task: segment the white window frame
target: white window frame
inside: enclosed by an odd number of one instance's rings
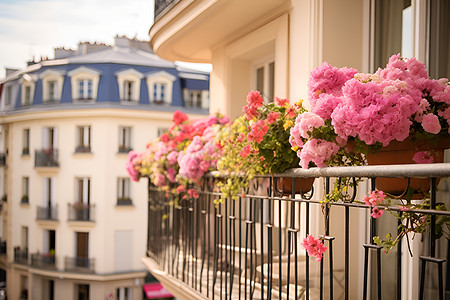
[[[28,176],[24,176],[23,178],[22,176],[22,187],[21,203],[23,204],[27,204],[29,203],[29,199],[30,181]],[[25,203],[22,199],[24,199],[25,195],[27,198],[26,202]]]
[[[119,153],[128,153],[132,148],[132,127],[130,126],[120,126],[119,129],[119,135],[118,133],[119,142],[118,140]]]
[[[263,99],[265,103],[271,102],[275,99],[269,99],[270,94],[273,94],[275,97],[275,79],[276,81],[275,74],[275,67],[274,65],[273,79],[273,83],[272,85],[273,89],[271,92],[267,90],[267,87],[271,85],[270,82],[270,70],[269,66],[273,63],[275,66],[275,60],[273,55],[261,59],[253,62],[251,66],[251,82],[253,90],[257,90],[258,82],[258,70],[263,69],[263,91],[260,91]]]
[[[21,98],[21,106],[29,106],[33,104],[34,99],[34,95],[36,84],[37,77],[36,75],[24,74],[22,78],[20,80],[22,93]],[[29,99],[28,100],[26,96],[27,96],[26,91],[28,88],[30,91]]]
[[[159,104],[165,103],[166,104],[172,104],[173,83],[176,79],[175,76],[165,71],[161,71],[147,74],[146,77],[147,86],[149,93],[149,102]],[[157,89],[164,85],[165,92],[164,99],[161,99],[158,94],[161,92]],[[157,95],[155,99],[155,94]],[[155,89],[156,86],[156,91]]]
[[[76,189],[76,199],[75,203],[80,202],[84,204],[89,205],[91,200],[91,181],[89,177],[78,177],[75,179]]]
[[[120,287],[116,289],[116,300],[132,300],[132,288],[130,287]],[[125,297],[126,296],[128,297]]]
[[[117,203],[120,204],[124,201],[129,200],[131,201],[131,182],[129,177],[119,177],[117,180]]]
[[[53,177],[45,177],[41,180],[43,180],[43,191],[42,206],[45,207],[52,207],[55,203],[55,178]]]
[[[91,146],[91,126],[87,125],[83,126],[77,126],[77,131],[76,135],[77,139],[76,144],[76,152],[90,152]],[[82,150],[80,151],[77,150]]]
[[[39,76],[42,80],[43,103],[50,102],[57,102],[61,101],[62,89],[64,82],[64,72],[48,69],[40,74]],[[50,83],[55,82],[54,90],[52,93],[50,90]],[[50,95],[53,94],[53,97]]]
[[[23,139],[22,144],[23,142],[22,149],[22,155],[29,155],[30,153],[30,128],[24,128],[23,131],[22,136],[23,134]]]
[[[72,91],[72,102],[95,102],[97,98],[98,92],[98,86],[101,74],[101,72],[95,69],[82,66],[68,72],[71,81]],[[92,90],[91,93],[91,97],[89,97],[88,92],[88,82],[91,82],[91,86]],[[80,90],[80,82],[83,82],[84,86],[83,91]]]
[[[115,73],[117,80],[119,88],[119,92],[121,103],[138,103],[140,99],[140,95],[141,79],[144,77],[142,73],[132,68],[129,68]],[[131,90],[125,87],[126,82],[130,82],[132,85]]]

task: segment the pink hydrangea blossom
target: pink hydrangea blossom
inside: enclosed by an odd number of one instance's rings
[[[171,168],[170,167],[167,171],[167,176],[168,180],[172,183],[176,182],[176,173],[175,169]]]
[[[296,119],[295,125],[291,130],[291,134],[293,134],[296,138],[298,134],[294,131],[298,131],[298,133],[301,137],[306,138],[310,138],[310,136],[308,132],[311,132],[314,128],[318,128],[322,126],[324,126],[325,123],[323,119],[318,115],[314,113],[309,112],[305,112],[307,113],[299,114]]]
[[[433,163],[434,160],[433,157],[429,151],[420,151],[415,153],[412,159],[415,162],[419,164],[426,164]]]
[[[159,187],[167,185],[166,184],[166,179],[164,175],[160,173],[156,173],[154,177],[154,179],[153,181],[155,185]]]
[[[325,253],[327,249],[327,248],[321,241],[321,240],[311,235],[307,235],[307,237],[302,241],[301,245],[307,252],[309,256],[313,256],[316,257],[316,261],[321,261],[323,257],[323,253]]]
[[[174,151],[170,152],[167,156],[168,162],[170,165],[174,165],[177,161],[178,153],[177,151]]]
[[[267,132],[269,127],[268,126],[265,120],[257,120],[259,121],[255,122],[251,125],[249,133],[247,135],[247,139],[250,141],[254,141],[258,144],[262,142],[264,136]]]
[[[438,116],[435,115],[430,113],[423,116],[422,122],[422,126],[425,131],[435,134],[439,133],[441,129],[441,126],[439,122]]]
[[[269,125],[273,124],[280,116],[281,114],[282,113],[273,111],[269,113],[267,117],[267,122]]]
[[[334,155],[339,151],[340,147],[336,143],[330,142],[324,140],[316,139],[311,139],[305,143],[301,151],[298,151],[297,154],[300,159],[300,167],[307,169],[309,164],[311,161],[315,163],[317,167],[326,167],[325,161],[327,161]]]

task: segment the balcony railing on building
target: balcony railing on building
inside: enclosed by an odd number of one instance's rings
[[[44,149],[40,150],[36,150],[35,153],[35,167],[59,167],[58,156],[58,151],[55,149]]]
[[[37,209],[37,220],[56,220],[58,219],[57,214],[58,211],[57,206],[44,207],[38,206]]]
[[[21,264],[28,264],[28,249],[20,249],[20,247],[15,247],[14,250],[14,262]]]
[[[68,220],[71,221],[85,221],[94,222],[95,205],[87,204],[79,202],[78,202],[74,204],[69,204],[69,211]]]
[[[434,227],[439,217],[450,218],[450,211],[435,209],[437,203],[450,204],[450,184],[442,179],[437,192],[436,178],[450,177],[450,163],[427,165],[378,166],[295,169],[283,174],[288,177],[315,178],[315,184],[310,192],[285,195],[276,184],[278,176],[257,178],[246,193],[238,196],[237,201],[228,198],[218,203],[221,194],[215,184],[220,179],[213,175],[205,178],[199,199],[184,198],[176,194],[166,196],[167,192],[149,185],[148,236],[148,253],[147,266],[153,274],[166,274],[157,278],[161,281],[175,281],[175,286],[182,286],[184,291],[194,291],[186,298],[233,299],[403,299],[442,299],[450,294],[450,271],[445,260],[450,256],[449,241],[443,237],[438,239]],[[381,219],[370,218],[370,208],[360,200],[374,189],[378,177],[426,178],[431,184],[429,198],[431,208],[416,211],[424,216],[430,216],[430,230],[414,237],[409,233],[393,250],[391,254],[382,254],[382,248],[373,242],[373,237],[379,235],[383,239],[388,231],[396,234],[399,220],[386,212]],[[322,237],[327,250],[320,262],[308,256],[300,244],[308,234]],[[334,182],[343,178],[350,178],[351,185],[341,191],[348,196],[348,200],[324,204],[324,196],[331,191]],[[404,212],[393,206],[393,211],[399,214]],[[177,201],[179,206],[170,204]],[[410,249],[415,256],[410,257]],[[175,290],[170,291],[178,297]]]
[[[35,254],[31,254],[31,265],[34,267],[55,269],[56,267],[56,261],[55,254],[53,253],[33,253]]]
[[[65,257],[65,271],[68,272],[92,273],[96,272],[95,271],[95,261],[93,258],[81,257]]]

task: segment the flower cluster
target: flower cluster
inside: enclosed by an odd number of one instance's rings
[[[247,103],[243,108],[244,115],[236,119],[233,123],[225,127],[217,137],[217,141],[223,149],[224,157],[218,161],[218,171],[231,177],[226,182],[219,184],[225,197],[229,196],[236,198],[248,185],[248,181],[256,174],[278,173],[297,166],[299,160],[289,144],[289,129],[294,125],[294,121],[297,115],[306,111],[302,106],[301,102],[291,105],[287,99],[276,98],[270,103],[264,103],[259,91],[250,91],[246,99]]]
[[[384,211],[381,209],[377,207],[377,206],[381,204],[386,197],[386,195],[382,192],[384,191],[374,191],[368,196],[366,195],[363,199],[364,203],[368,206],[372,207],[372,211],[371,216],[374,218],[378,218],[382,215]]]
[[[333,67],[326,63],[312,72],[308,83],[311,112],[297,117],[295,126],[291,130],[291,145],[299,151],[300,165],[305,168],[312,162],[320,168],[326,165],[343,164],[351,156],[350,152],[361,152],[376,151],[394,141],[402,141],[406,139],[427,141],[436,140],[438,135],[448,135],[450,131],[450,86],[446,78],[435,80],[428,77],[425,65],[414,58],[408,59],[401,58],[400,55],[393,55],[384,69],[379,69],[373,74],[360,74],[354,69]],[[321,151],[326,147],[328,151]]]
[[[309,256],[313,256],[316,257],[316,261],[321,261],[323,257],[323,253],[326,252],[327,248],[322,242],[321,240],[311,235],[307,235],[307,237],[302,241],[301,245],[307,252]]]
[[[207,118],[190,121],[187,114],[177,111],[173,114],[173,125],[169,130],[158,138],[148,143],[146,150],[142,153],[136,153],[134,150],[129,152],[128,160],[126,164],[126,168],[130,177],[134,181],[138,181],[141,176],[148,176],[151,182],[156,186],[167,190],[171,186],[178,186],[177,192],[185,192],[190,196],[199,196],[190,189],[186,189],[185,184],[196,184],[206,171],[211,169],[215,169],[217,159],[221,154],[220,150],[213,141],[220,127],[229,122],[229,118],[219,114],[207,117]]]

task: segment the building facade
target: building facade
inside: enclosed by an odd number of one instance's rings
[[[140,258],[145,255],[147,239],[145,224],[147,219],[147,201],[147,183],[131,183],[124,167],[128,152],[133,149],[141,151],[148,142],[170,126],[173,112],[178,109],[191,114],[194,119],[209,113],[209,74],[180,67],[155,55],[147,43],[123,37],[116,37],[114,46],[84,43],[77,50],[55,49],[55,59],[30,63],[26,69],[8,72],[6,78],[0,81],[0,121],[1,125],[0,189],[3,196],[1,215],[0,279],[6,280],[8,299],[142,299],[145,270]]]
[[[352,67],[361,72],[373,72],[386,65],[390,56],[399,53],[406,57],[415,57],[426,64],[431,78],[450,77],[448,22],[450,14],[450,7],[447,1],[420,0],[412,1],[364,0],[321,0],[317,1],[295,0],[252,0],[248,1],[228,0],[175,0],[171,1],[155,1],[155,21],[149,33],[154,52],[166,59],[210,63],[214,66],[211,75],[211,111],[219,110],[233,118],[242,114],[241,109],[245,104],[246,94],[251,90],[259,90],[267,102],[275,97],[287,98],[294,102],[308,98],[308,81],[310,72],[325,61],[336,67]],[[361,298],[363,283],[362,269],[364,259],[358,246],[370,237],[367,225],[371,217],[363,213],[357,213],[351,217],[359,221],[358,225],[351,228],[350,234],[354,239],[350,247],[353,262],[350,278],[350,299]],[[401,286],[405,300],[417,298],[419,292],[417,258],[405,258],[403,267],[397,271],[412,275]],[[319,210],[312,213],[311,232],[319,232],[322,225]],[[335,210],[337,217],[331,228],[342,228],[343,213]],[[448,185],[441,183],[440,188],[443,199],[448,199],[449,192]],[[392,277],[382,283],[384,288],[394,281],[392,272],[385,271],[384,278]],[[395,286],[383,289],[384,297],[395,294]],[[342,240],[342,231],[331,231],[336,240]],[[383,259],[383,265],[393,265],[392,257]],[[175,292],[180,285],[167,283]],[[420,242],[417,238],[412,247],[421,248]],[[304,227],[299,227],[300,236],[306,236]],[[338,244],[335,248],[342,250],[344,244]],[[314,199],[319,199],[324,195],[317,193]],[[319,187],[323,186],[323,182],[316,181]],[[447,152],[445,163],[450,160]],[[187,288],[178,293],[183,294]]]

